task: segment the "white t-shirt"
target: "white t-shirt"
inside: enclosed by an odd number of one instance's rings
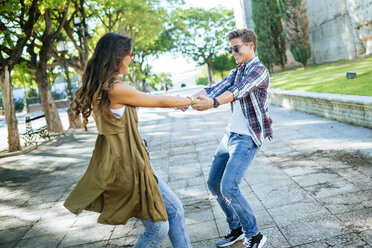
[[[239,100],[235,100],[234,102],[233,100],[233,112],[229,122],[227,126],[227,131],[239,134],[247,135],[251,136],[250,131],[248,127],[247,119],[245,117],[242,111],[241,105]]]
[[[122,118],[124,114],[125,108],[125,106],[122,107],[117,109],[111,109],[111,111],[114,117],[118,119]]]

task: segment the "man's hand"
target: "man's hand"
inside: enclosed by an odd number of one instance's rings
[[[203,95],[199,95],[197,98],[198,101],[192,105],[191,105],[193,109],[200,111],[206,110],[212,108],[214,103],[213,99],[212,99],[208,97]]]
[[[193,97],[186,97],[189,98],[191,100],[191,104],[189,105],[182,106],[176,107],[175,108],[176,110],[180,110],[184,112],[190,107],[188,106],[192,106],[190,105],[192,104],[196,104],[200,102],[200,99],[196,98],[195,100]]]

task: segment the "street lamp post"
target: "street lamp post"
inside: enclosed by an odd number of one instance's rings
[[[58,39],[57,42],[57,51],[61,53],[61,56],[63,61],[62,65],[66,76],[67,85],[66,90],[67,96],[69,103],[69,107],[67,111],[69,123],[69,128],[80,128],[81,126],[80,116],[75,116],[71,109],[73,103],[73,99],[72,86],[70,76],[68,70],[68,65],[65,56],[68,51],[68,48],[66,44],[66,38],[61,35]]]
[[[65,56],[68,51],[68,49],[66,43],[66,39],[65,37],[61,35],[58,39],[57,44],[57,51],[61,53],[61,58],[62,56],[63,64],[62,62],[64,72],[66,77],[67,86],[66,89],[67,97],[70,103],[70,108],[72,103],[73,98],[72,91],[72,86],[70,76],[69,74],[67,61],[65,57]]]
[[[86,48],[88,47],[87,39],[88,41],[91,37],[87,30],[87,25],[85,19],[78,16],[76,16],[73,18],[73,22],[76,29],[77,27],[77,32],[79,39],[80,44]],[[88,55],[88,49],[84,49],[84,54],[86,58]]]

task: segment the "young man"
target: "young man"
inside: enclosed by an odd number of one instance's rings
[[[231,102],[232,116],[227,126],[227,130],[214,156],[208,180],[208,187],[212,194],[217,196],[217,200],[225,214],[229,227],[225,236],[216,243],[218,247],[228,246],[244,238],[244,246],[248,248],[260,248],[266,243],[266,237],[259,232],[254,214],[249,204],[240,191],[239,186],[241,180],[256,154],[265,137],[272,138],[272,131],[271,127],[272,121],[267,112],[269,96],[268,91],[270,78],[268,70],[263,66],[255,55],[257,44],[257,38],[253,30],[239,29],[228,34],[231,47],[229,51],[234,57],[238,66],[230,72],[228,76],[220,82],[199,92],[194,96],[201,100],[199,103],[192,105],[193,109],[204,110]]]

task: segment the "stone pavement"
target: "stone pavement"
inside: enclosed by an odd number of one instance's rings
[[[265,247],[299,247],[303,248],[324,247],[372,247],[372,130],[361,128],[298,112],[271,106],[270,112],[274,122],[274,139],[265,143],[241,182],[241,189],[249,201],[256,215],[260,230],[269,238]],[[141,222],[132,218],[126,226],[113,226],[97,224],[97,213],[85,212],[76,217],[61,205],[85,170],[92,152],[96,136],[95,123],[89,123],[89,132],[67,133],[27,154],[0,159],[0,248],[25,247],[110,247],[132,247],[142,230]],[[213,197],[209,194],[206,184],[212,156],[221,138],[230,115],[229,105],[203,112],[189,111],[184,113],[170,109],[141,109],[139,114],[141,135],[148,141],[152,164],[160,176],[167,182],[184,204],[187,227],[194,247],[215,247],[214,242],[225,233],[226,225],[223,214]],[[172,247],[167,237],[161,247]],[[241,242],[230,247],[243,247]]]

